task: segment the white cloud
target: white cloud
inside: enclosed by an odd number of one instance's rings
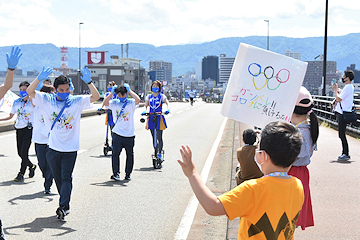
[[[81,27],[82,47],[95,47],[108,43],[125,43],[129,42],[148,43],[157,46],[209,41],[225,37],[241,37],[253,35],[267,35],[267,24],[263,19],[270,19],[270,36],[304,37],[317,36],[324,36],[325,1],[301,0],[292,1],[284,0],[266,0],[250,1],[228,0],[217,1],[211,0],[96,0],[81,1],[61,0],[13,0],[0,2],[0,42],[4,45],[31,43],[53,43],[58,46],[64,45],[74,47],[78,46],[79,22],[86,23]],[[354,32],[360,32],[360,2],[356,0],[344,0],[340,1],[329,1],[329,19],[328,36],[343,35]]]

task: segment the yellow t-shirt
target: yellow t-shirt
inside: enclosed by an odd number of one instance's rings
[[[300,180],[294,177],[287,179],[283,179],[276,177],[271,177],[267,176],[262,178],[250,180],[244,182],[230,191],[218,197],[222,203],[226,211],[228,218],[232,220],[237,217],[241,217],[238,233],[238,239],[249,239],[254,240],[263,239],[274,240],[293,239],[293,234],[295,229],[298,216],[303,204],[304,198],[303,186]]]

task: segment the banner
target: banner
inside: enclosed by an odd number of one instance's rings
[[[102,51],[98,52],[87,52],[88,56],[87,55],[88,59],[88,63],[89,65],[94,64],[105,64],[105,51]]]
[[[307,63],[282,55],[241,43],[235,60],[223,101],[221,113],[225,116],[240,122],[260,127],[264,127],[267,124],[274,121],[281,121],[290,122],[298,94],[306,72]]]
[[[7,91],[5,95],[0,101],[0,111],[6,112],[10,113],[11,111],[12,106],[14,101],[20,97],[18,96],[11,91],[9,91],[11,90]]]

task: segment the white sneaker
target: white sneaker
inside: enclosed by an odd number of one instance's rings
[[[349,160],[350,158],[351,157],[345,154],[343,154],[337,158],[339,159],[337,160]]]

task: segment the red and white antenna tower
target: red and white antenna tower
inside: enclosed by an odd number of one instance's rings
[[[61,47],[61,68],[68,68],[68,48],[66,47]]]

